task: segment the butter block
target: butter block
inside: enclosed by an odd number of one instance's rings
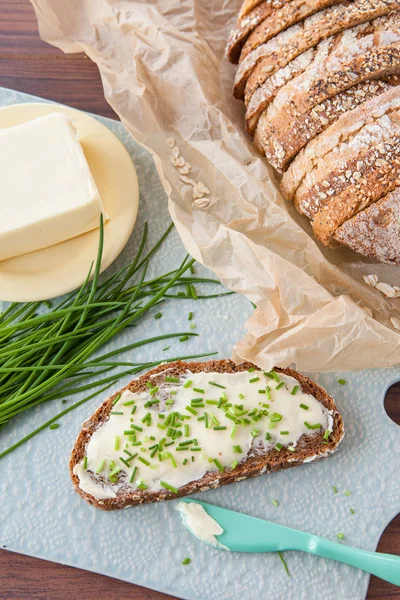
[[[100,196],[73,124],[64,114],[55,112],[23,124],[0,130],[0,261],[48,247],[72,238],[98,227],[103,208]]]

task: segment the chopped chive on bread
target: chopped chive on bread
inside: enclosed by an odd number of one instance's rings
[[[228,360],[186,363],[180,361],[162,365],[148,372],[108,398],[84,424],[72,451],[70,462],[70,474],[76,491],[89,503],[104,510],[111,510],[180,497],[326,457],[336,450],[344,435],[343,422],[332,398],[318,385],[306,377],[288,368],[264,372],[250,363],[236,364]]]

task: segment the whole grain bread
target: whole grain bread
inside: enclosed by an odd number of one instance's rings
[[[265,19],[270,17],[276,11],[288,4],[288,0],[264,0],[261,2],[254,2],[252,6],[245,10],[242,9],[236,25],[229,34],[226,51],[229,61],[235,64],[239,61],[241,50],[246,40],[253,30]],[[245,4],[251,4],[245,2]]]
[[[264,19],[254,30],[247,39],[242,49],[240,56],[240,62],[244,60],[248,54],[249,54],[259,46],[265,43],[281,32],[319,11],[334,4],[339,4],[340,0],[293,0],[287,3],[281,8],[276,10],[271,16]]]
[[[400,46],[398,42],[400,38],[400,11],[344,31],[323,41],[317,46],[311,63],[302,71],[280,88],[271,102],[269,80],[256,90],[247,106],[246,113],[246,127],[249,133],[254,133],[259,118],[264,110],[268,110],[269,127],[274,131],[274,137],[283,139],[287,136],[295,135],[303,120],[309,116],[315,107],[335,95],[367,80],[384,78],[390,75],[398,73],[400,66]]]
[[[400,187],[396,189],[354,216],[341,225],[335,232],[335,240],[361,254],[377,261],[394,265],[400,265]]]
[[[254,138],[254,144],[261,153],[265,155],[270,164],[280,173],[287,170],[291,162],[302,149],[343,115],[355,109],[370,99],[381,95],[400,84],[400,78],[396,75],[384,80],[373,80],[361,83],[332,97],[327,99],[322,103],[316,106],[309,112],[301,116],[298,120],[296,129],[291,129],[283,138],[276,134],[269,121],[267,111],[263,112],[258,122]]]
[[[259,5],[264,3],[266,1],[264,0],[244,0],[239,12],[239,16],[240,20],[242,18]]]
[[[282,68],[302,53],[315,46],[323,40],[344,30],[375,19],[399,9],[398,0],[346,0],[337,5],[322,10],[277,35],[272,39],[260,45],[250,52],[240,63],[236,73],[233,92],[236,98],[242,98],[246,88],[246,98],[251,97],[258,87],[264,83],[273,73]]]
[[[377,143],[389,135],[391,130],[391,119],[400,108],[400,88],[393,86],[382,94],[363,103],[351,111],[347,112],[309,143],[297,156],[283,176],[281,182],[281,191],[286,199],[295,201],[298,206],[299,210],[311,218],[316,211],[308,207],[306,203],[302,203],[302,199],[306,197],[310,189],[323,177],[340,165],[335,157],[343,156],[345,161],[352,156],[352,148],[365,149],[370,147],[373,140]]]
[[[336,450],[344,435],[344,428],[342,419],[333,400],[325,390],[308,378],[288,368],[274,370],[295,378],[304,392],[312,395],[327,409],[333,413],[333,430],[327,443],[323,436],[324,432],[318,431],[302,436],[298,442],[295,457],[285,446],[279,451],[274,448],[269,450],[264,454],[249,454],[235,469],[227,468],[223,473],[213,470],[208,471],[200,480],[193,481],[181,487],[176,494],[167,490],[155,491],[140,490],[130,485],[119,488],[116,498],[99,500],[84,492],[79,486],[79,480],[73,471],[75,466],[83,460],[87,446],[93,433],[107,421],[113,406],[113,401],[117,395],[128,389],[132,392],[140,393],[147,390],[146,383],[150,381],[155,385],[161,386],[164,380],[163,373],[167,370],[169,376],[178,377],[187,372],[195,373],[206,372],[233,373],[247,370],[254,365],[250,363],[236,364],[229,360],[221,360],[202,363],[196,362],[190,363],[178,362],[162,365],[150,371],[107,399],[91,417],[85,422],[74,446],[69,464],[71,477],[76,491],[89,503],[104,510],[114,510],[145,503],[156,502],[176,498],[217,487],[266,473],[300,465],[312,457],[322,458]],[[93,473],[91,475],[96,481],[102,481],[101,476]]]
[[[294,200],[297,209],[311,219],[315,235],[324,245],[328,245],[334,240],[336,230],[346,221],[400,185],[400,88],[393,88],[378,97],[371,99],[352,111],[344,115],[305,148],[294,161],[282,180],[282,188],[286,196]]]

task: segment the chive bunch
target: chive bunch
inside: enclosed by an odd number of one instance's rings
[[[165,361],[165,358],[149,363],[121,362],[116,357],[121,353],[165,339],[177,338],[183,342],[196,334],[192,331],[171,333],[133,342],[114,350],[99,355],[99,350],[122,331],[135,325],[149,310],[170,298],[213,298],[227,293],[200,295],[193,290],[196,283],[220,284],[217,280],[195,276],[193,266],[195,261],[187,256],[178,268],[153,278],[148,278],[147,273],[150,262],[173,228],[172,224],[149,251],[145,253],[148,231],[145,225],[139,248],[132,262],[100,283],[100,269],[103,251],[104,227],[101,219],[97,259],[90,269],[85,282],[79,290],[70,294],[60,303],[53,308],[49,302],[11,303],[0,317],[0,429],[17,415],[42,403],[95,388],[102,388],[65,410],[9,449],[0,454],[0,458],[66,413],[116,383],[120,377],[128,374],[132,375]],[[122,372],[100,376],[118,367],[129,367]],[[179,358],[197,358],[198,356],[168,358],[170,362]]]

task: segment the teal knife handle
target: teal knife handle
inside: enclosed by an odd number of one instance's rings
[[[400,556],[366,551],[350,547],[321,538],[313,536],[309,542],[307,549],[303,547],[302,549],[313,554],[326,558],[335,560],[363,570],[395,585],[400,586]]]

